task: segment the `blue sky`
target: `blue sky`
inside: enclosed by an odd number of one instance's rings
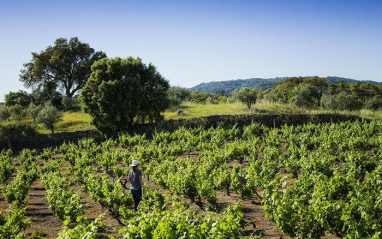
[[[171,1],[87,0],[45,1],[40,0],[10,1],[0,0],[0,101],[4,101],[4,95],[10,91],[26,90],[19,80],[19,74],[24,64],[31,60],[31,52],[39,52],[54,44],[55,39],[62,37],[69,39],[76,36],[98,51],[103,51],[110,57],[140,57],[146,63],[153,63],[161,74],[174,86],[191,87],[204,82],[261,77],[266,78],[289,76],[339,76],[362,80],[382,81],[382,1],[361,0],[357,1],[298,0],[208,1]]]

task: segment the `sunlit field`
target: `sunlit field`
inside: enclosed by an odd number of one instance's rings
[[[165,120],[184,119],[189,118],[210,116],[213,115],[230,115],[253,114],[300,114],[302,113],[311,114],[338,113],[348,115],[355,115],[365,119],[376,120],[382,120],[382,111],[374,111],[363,109],[359,111],[340,111],[336,112],[332,111],[316,110],[306,111],[290,105],[284,104],[262,103],[261,102],[254,105],[249,110],[246,105],[238,103],[208,104],[185,103],[180,106],[179,109],[173,110],[166,110],[163,115]],[[61,121],[55,125],[55,132],[66,132],[81,131],[95,129],[95,127],[90,124],[91,120],[91,116],[88,114],[80,111],[78,112],[65,112]],[[41,124],[37,124],[36,128],[38,133],[47,134],[52,132],[48,129],[47,129]],[[33,119],[28,119],[27,122],[33,122]]]
[[[79,111],[77,112],[64,112],[63,115],[62,121],[58,122],[55,126],[55,130],[54,128],[55,133],[62,132],[84,131],[87,130],[95,129],[95,127],[94,126],[90,124],[91,120],[91,116],[89,114]],[[41,124],[38,124],[36,128],[38,133],[44,134],[48,134],[51,133],[51,130],[46,128]]]
[[[164,116],[165,120],[173,119],[186,118],[201,117],[213,115],[230,115],[253,114],[258,114],[265,113],[269,114],[290,113],[302,113],[303,111],[293,106],[286,105],[280,104],[258,103],[254,105],[249,109],[246,105],[238,103],[209,104],[202,104],[186,103],[181,105],[180,109],[176,111],[165,111]],[[178,112],[182,110],[182,113]]]
[[[213,115],[224,115],[247,114],[253,112],[244,105],[240,104],[203,104],[185,103],[184,105],[183,103],[179,109],[180,110],[172,111],[167,110],[164,114],[165,121],[166,120],[184,118],[188,118],[201,117]],[[179,111],[183,111],[183,113],[178,113]]]

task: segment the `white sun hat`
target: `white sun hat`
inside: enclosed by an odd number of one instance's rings
[[[133,160],[132,164],[130,165],[134,167],[135,166],[139,165],[139,161],[137,160]]]

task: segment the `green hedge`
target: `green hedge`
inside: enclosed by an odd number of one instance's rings
[[[30,124],[23,122],[15,122],[17,123],[13,123],[4,125],[0,125],[0,138],[1,140],[14,138],[22,136],[35,135],[37,133],[34,127]]]

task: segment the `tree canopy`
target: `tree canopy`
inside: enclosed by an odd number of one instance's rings
[[[21,70],[20,79],[24,84],[25,87],[30,88],[30,87],[38,89],[40,91],[46,91],[53,92],[58,89],[61,92],[67,97],[72,97],[77,92],[82,89],[90,75],[91,69],[91,65],[98,60],[106,57],[106,54],[101,51],[97,52],[86,43],[80,42],[77,37],[73,37],[69,41],[65,38],[60,38],[56,40],[54,46],[49,46],[39,54],[32,52],[32,60],[28,63],[24,63],[24,69]]]
[[[82,89],[80,99],[84,111],[88,113],[92,116],[92,123],[100,132],[121,131],[129,130],[134,123],[142,123],[146,121],[158,121],[163,119],[162,113],[168,106],[167,91],[169,87],[168,81],[164,79],[152,64],[147,65],[143,63],[141,59],[130,57],[126,59],[117,58],[100,60],[94,63],[91,75],[84,88]]]
[[[58,109],[51,105],[47,104],[44,108],[41,109],[37,116],[36,121],[43,124],[45,127],[51,130],[52,134],[54,133],[54,125],[58,122],[62,120],[62,116],[63,116],[62,112],[58,110]]]
[[[34,100],[32,95],[27,93],[27,92],[20,90],[17,92],[9,92],[9,93],[5,95],[5,104],[8,106],[21,105],[19,106],[26,107]]]
[[[306,109],[310,109],[314,107],[316,101],[314,95],[316,92],[314,88],[310,86],[302,85],[302,84],[295,87],[292,92],[293,93],[293,97],[291,99],[291,103],[292,103],[301,108]]]
[[[324,94],[321,99],[321,104],[324,108],[333,110],[337,111],[338,110],[348,110],[350,111],[355,110],[359,110],[363,107],[363,103],[362,101],[357,99],[349,93],[343,91],[339,93],[334,95],[330,95]]]
[[[260,90],[254,88],[254,89],[247,87],[243,87],[238,90],[235,90],[233,93],[233,97],[235,98],[244,104],[250,109],[252,105],[256,103],[258,91]]]

